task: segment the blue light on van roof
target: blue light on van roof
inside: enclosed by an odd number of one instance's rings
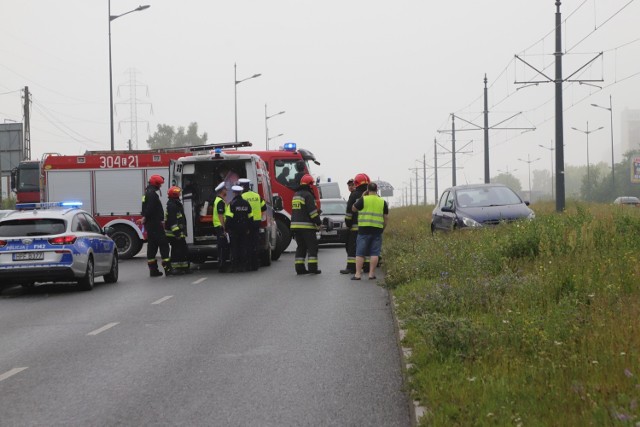
[[[78,208],[82,206],[83,203],[80,201],[66,201],[62,202],[53,202],[31,203],[20,203],[16,204],[16,210],[25,210],[46,209],[60,207]]]
[[[292,142],[288,142],[283,145],[283,149],[286,151],[288,151],[295,152],[297,148],[297,144]]]

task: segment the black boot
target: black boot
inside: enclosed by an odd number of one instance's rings
[[[304,264],[296,264],[295,266],[295,270],[297,275],[304,275],[309,274],[309,271],[305,268]]]
[[[156,277],[163,276],[163,273],[158,270],[158,268],[154,268],[156,269],[151,269],[149,270],[150,274],[150,277]]]

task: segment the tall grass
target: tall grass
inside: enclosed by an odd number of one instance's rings
[[[600,205],[571,205],[564,214],[554,213],[551,205],[536,206],[536,220],[477,230],[468,230],[432,236],[429,229],[430,209],[393,209],[384,244],[386,282],[396,296],[398,317],[407,331],[404,345],[412,347],[410,378],[415,397],[429,410],[420,423],[427,425],[640,425],[640,210]]]

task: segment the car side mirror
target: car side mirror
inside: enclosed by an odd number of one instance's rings
[[[530,205],[530,201],[524,201],[525,205],[528,206]]]
[[[110,226],[107,226],[102,229],[102,234],[110,237],[114,234],[115,230],[114,228]]]
[[[281,197],[278,195],[274,195],[272,198],[273,209],[278,212],[283,210],[284,209],[283,205],[283,201]]]
[[[442,213],[443,212],[447,212],[452,213],[454,212],[454,210],[453,206],[448,206],[446,205],[441,208]]]

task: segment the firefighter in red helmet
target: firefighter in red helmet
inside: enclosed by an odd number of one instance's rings
[[[347,265],[345,269],[340,270],[340,274],[355,274],[356,270],[356,248],[358,224],[358,213],[352,211],[352,207],[358,199],[360,199],[367,190],[367,186],[370,181],[369,176],[363,173],[358,173],[353,179],[355,187],[354,191],[351,192],[348,200],[345,215],[345,223],[349,230],[346,247],[347,253]]]
[[[176,186],[171,186],[167,193],[168,199],[166,207],[165,224],[165,232],[171,247],[170,263],[171,267],[171,274],[178,275],[191,273],[188,258],[188,250],[186,242],[186,219],[183,205],[180,199],[182,191],[180,187]]]
[[[158,193],[164,181],[163,177],[159,175],[152,175],[149,179],[149,183],[142,198],[142,215],[141,224],[143,224],[147,234],[147,259],[150,276],[153,277],[162,276],[162,272],[159,271],[156,258],[156,253],[160,250],[163,266],[166,274],[171,274],[170,255],[170,251],[169,244],[162,223],[164,219],[164,210]]]
[[[318,244],[316,236],[317,231],[321,225],[321,221],[317,204],[312,188],[315,181],[311,175],[306,174],[301,177],[298,189],[294,195],[292,201],[291,231],[295,238],[297,246],[295,254],[295,270],[298,275],[311,274],[319,274],[322,272],[318,268]]]

